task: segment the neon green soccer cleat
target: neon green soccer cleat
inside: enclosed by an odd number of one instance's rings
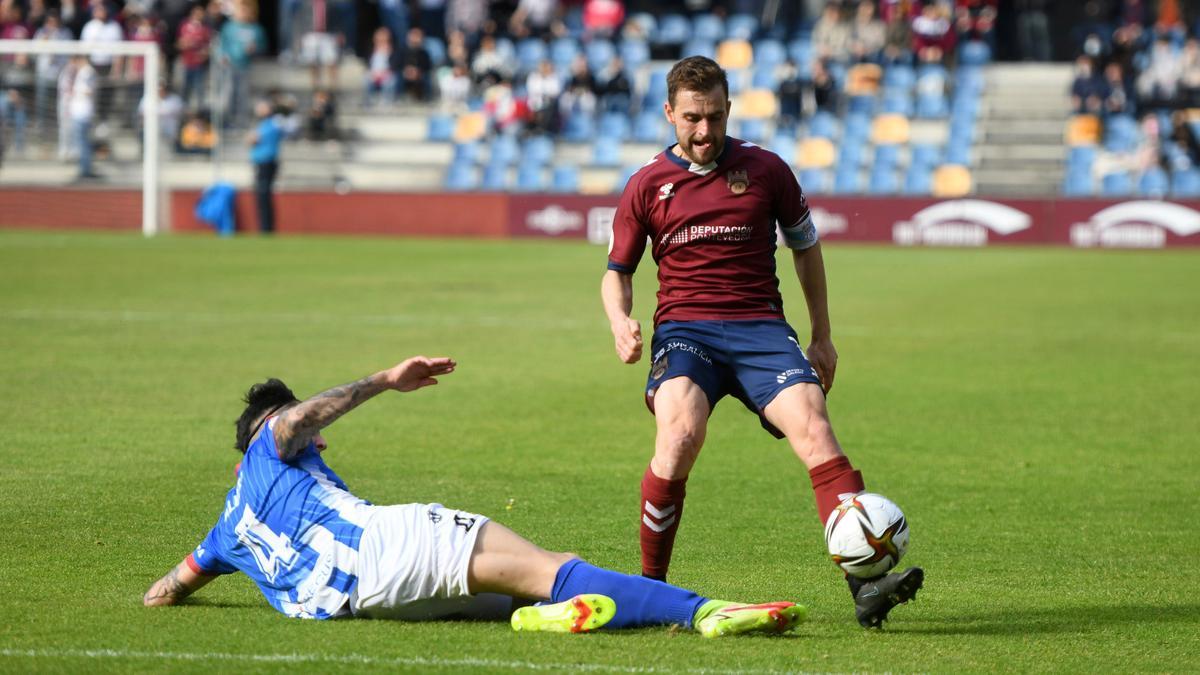
[[[616,606],[614,600],[604,595],[592,594],[580,594],[560,603],[522,607],[512,613],[511,624],[514,631],[533,631],[571,633],[587,632],[598,629],[608,623],[615,616]]]
[[[704,638],[712,638],[758,632],[769,633],[782,633],[790,631],[807,618],[807,611],[805,607],[791,602],[777,602],[751,605],[731,603],[716,609],[698,621],[697,628]]]

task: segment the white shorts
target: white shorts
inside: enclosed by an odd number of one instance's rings
[[[307,33],[302,37],[301,42],[300,61],[307,65],[333,65],[337,63],[339,58],[339,47],[335,36],[328,33]]]
[[[479,515],[450,509],[436,503],[399,505],[380,507],[365,527],[359,546],[358,583],[350,598],[351,612],[361,617],[411,620],[434,619],[455,616],[483,618],[506,617],[511,610],[511,598],[492,594],[470,595],[468,589],[468,568],[477,537],[488,518]]]

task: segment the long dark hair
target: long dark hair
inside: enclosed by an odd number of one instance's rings
[[[271,412],[297,400],[291,389],[279,379],[271,378],[265,382],[257,383],[250,388],[243,400],[247,405],[243,412],[236,422],[237,437],[234,448],[244,454],[251,440],[261,424],[254,424],[264,413]]]

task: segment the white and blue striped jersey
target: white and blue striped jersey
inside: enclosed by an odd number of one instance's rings
[[[377,507],[351,494],[343,481],[325,464],[313,443],[287,463],[279,459],[273,433],[275,418],[271,418],[249,447],[242,462],[235,487],[227,494],[224,510],[213,529],[186,560],[195,572],[209,575],[226,574],[241,571],[252,578],[272,606],[289,617],[325,619],[349,614],[348,600],[357,583],[359,542],[366,524]]]

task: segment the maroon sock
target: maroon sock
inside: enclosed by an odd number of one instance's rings
[[[641,512],[640,541],[642,556],[642,576],[664,580],[668,569],[675,539],[682,513],[687,478],[672,481],[657,477],[648,466],[641,484]]]
[[[828,517],[845,497],[864,491],[865,486],[860,472],[854,469],[846,456],[840,456],[814,467],[809,471],[817,506],[817,514],[823,526]]]

